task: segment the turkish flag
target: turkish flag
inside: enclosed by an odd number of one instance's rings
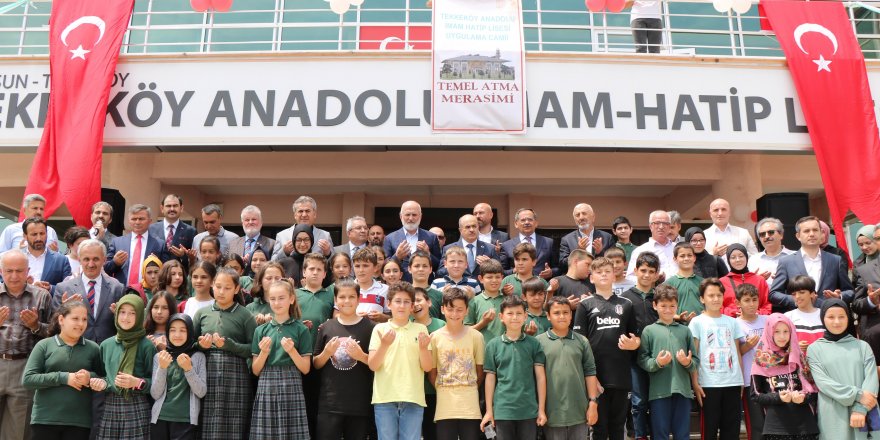
[[[825,189],[832,221],[838,238],[838,246],[847,249],[842,222],[850,209],[864,224],[880,222],[880,174],[872,169],[880,160],[880,137],[863,55],[843,4],[838,2],[809,2],[777,0],[763,2],[763,7],[785,54],[805,118]]]
[[[120,50],[123,35],[128,25],[135,0],[65,0],[52,2],[49,37],[51,82],[48,109],[43,135],[30,172],[26,194],[39,193],[48,200],[44,215],[48,217],[64,202],[78,225],[90,226],[91,206],[100,199],[102,144],[108,97]]]
[[[361,26],[359,34],[359,43],[358,48],[361,50],[406,50],[408,45],[410,49],[421,50],[431,50],[432,44],[432,27],[428,25],[426,26]]]

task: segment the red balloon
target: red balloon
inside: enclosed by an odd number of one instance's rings
[[[757,222],[758,220],[757,215],[757,211],[753,211],[750,213],[750,217],[753,222]]]
[[[210,6],[210,0],[190,0],[191,6],[194,11],[199,12],[203,12],[207,11]]]
[[[600,12],[605,9],[606,4],[606,0],[586,0],[586,5],[588,10],[592,12]]]
[[[614,13],[620,13],[624,8],[625,4],[625,0],[606,0],[606,6],[608,10]]]
[[[233,3],[233,0],[211,0],[212,5],[215,11],[222,12],[229,11]]]

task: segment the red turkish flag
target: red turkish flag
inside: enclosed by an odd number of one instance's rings
[[[419,50],[431,50],[432,40],[432,28],[430,25],[424,26],[404,26],[361,26],[359,33],[359,44],[358,46],[360,50],[405,50],[409,45],[412,49]]]
[[[48,111],[43,135],[32,166],[25,194],[38,193],[47,198],[44,216],[48,217],[64,202],[78,225],[90,226],[91,206],[100,199],[102,146],[106,111],[111,83],[116,67],[123,35],[127,28],[135,0],[66,0],[52,2],[49,37],[51,85]]]
[[[846,248],[843,220],[850,209],[864,224],[880,222],[880,173],[873,172],[873,166],[880,162],[880,137],[863,55],[843,4],[838,2],[809,2],[777,0],[763,2],[763,7],[785,53],[790,71],[795,84],[825,188],[831,216],[840,247]]]

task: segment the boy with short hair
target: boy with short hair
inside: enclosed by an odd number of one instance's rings
[[[452,246],[446,250],[445,259],[445,267],[448,273],[441,278],[437,278],[432,282],[431,287],[442,292],[446,286],[451,286],[466,287],[465,291],[470,290],[470,295],[475,295],[481,292],[481,288],[479,282],[471,277],[465,276],[468,266],[467,255],[467,251],[463,248],[459,246]]]
[[[472,326],[476,330],[480,331],[486,344],[493,339],[504,333],[504,327],[500,319],[500,306],[505,296],[501,290],[503,275],[503,267],[498,260],[491,259],[480,264],[480,270],[479,281],[484,285],[484,291],[480,294],[473,297],[468,306],[468,312],[464,320],[464,325]]]
[[[569,302],[565,297],[555,296],[550,298],[546,305],[546,310],[550,317],[551,328],[536,337],[546,356],[547,394],[547,424],[544,428],[544,440],[583,440],[588,438],[588,425],[594,425],[598,418],[598,405],[599,385],[596,375],[596,363],[588,340],[583,336],[570,330],[572,319],[572,313]]]
[[[414,287],[415,297],[413,312],[411,320],[425,325],[430,335],[446,325],[445,321],[430,316],[431,300],[425,289],[418,287]],[[422,421],[422,433],[425,440],[435,440],[437,430],[434,421],[437,399],[436,391],[433,386],[427,373],[425,376],[425,396],[426,404]],[[453,288],[451,286],[446,289]]]
[[[739,347],[742,358],[744,389],[742,395],[743,405],[747,431],[749,440],[760,440],[764,425],[763,408],[751,396],[752,391],[751,382],[751,369],[755,356],[755,348],[763,334],[767,319],[767,315],[759,315],[759,292],[754,285],[745,283],[738,285],[734,288],[737,306],[741,310],[741,314],[736,320],[745,335],[745,342]]]
[[[355,274],[355,278],[359,286],[359,301],[357,312],[359,316],[365,316],[375,322],[386,322],[389,318],[388,314],[389,310],[387,302],[388,286],[374,279],[378,259],[376,254],[369,248],[362,248],[356,252],[352,258],[352,263]]]
[[[623,438],[628,402],[628,394],[632,388],[630,366],[634,360],[632,352],[638,349],[640,341],[637,332],[636,321],[632,303],[628,300],[613,294],[613,263],[608,258],[600,257],[595,259],[591,265],[591,280],[596,288],[596,293],[579,304],[575,316],[574,330],[588,339],[597,361],[597,379],[604,389],[598,400],[598,420],[593,429],[593,440],[604,440],[608,438],[615,440]]]
[[[614,281],[612,290],[615,295],[620,295],[627,290],[636,285],[636,282],[626,277],[626,270],[628,266],[628,263],[625,252],[620,248],[614,247],[606,251],[604,256],[612,261],[613,265]]]
[[[695,394],[702,407],[701,413],[704,439],[717,439],[720,431],[720,439],[739,439],[741,416],[741,397],[743,382],[742,370],[741,347],[745,333],[735,320],[721,312],[723,306],[724,286],[717,278],[707,278],[701,282],[699,290],[700,299],[705,306],[705,311],[691,320],[688,326],[693,336],[698,358],[698,384],[694,385]]]
[[[816,285],[815,281],[811,277],[804,275],[800,275],[788,281],[787,288],[787,293],[793,296],[797,308],[783,314],[790,319],[795,326],[795,328],[801,350],[805,353],[808,346],[823,336],[824,332],[824,327],[820,317],[820,310],[814,306],[817,298]]]
[[[430,311],[431,317],[442,319],[440,305],[442,301],[442,292],[431,287],[429,279],[433,272],[430,256],[426,251],[418,250],[411,254],[409,261],[409,272],[411,276],[413,286],[425,289],[431,300],[431,306]]]
[[[537,260],[537,251],[533,244],[525,243],[521,243],[516,245],[513,252],[514,258],[514,273],[507,276],[502,280],[502,289],[505,295],[511,295],[522,296],[522,284],[533,277],[533,270]],[[545,290],[550,286],[545,280]]]
[[[427,328],[422,324],[410,321],[416,294],[411,284],[407,282],[398,282],[389,287],[392,318],[389,321],[375,326],[370,339],[368,362],[370,369],[374,371],[373,400],[375,419],[379,439],[393,439],[420,440],[423,414],[426,405],[424,387],[424,373],[431,371],[433,362],[430,350],[430,339]]]
[[[569,255],[568,260],[568,269],[566,273],[553,278],[558,286],[554,294],[568,298],[570,302],[579,302],[582,298],[591,294],[595,289],[589,280],[590,270],[590,265],[593,260],[593,256],[583,249],[573,249]]]
[[[527,304],[527,319],[524,330],[528,334],[534,336],[544,332],[550,328],[550,322],[544,307],[546,299],[545,281],[538,277],[533,277],[522,284],[523,296]]]
[[[678,294],[678,316],[675,318],[685,324],[689,323],[691,319],[700,314],[704,309],[699,290],[703,278],[695,274],[694,269],[696,258],[694,250],[691,244],[687,242],[680,242],[675,245],[673,249],[674,260],[679,268],[678,272],[665,281],[665,283],[675,288]]]
[[[664,284],[655,289],[652,297],[653,306],[658,314],[658,320],[644,328],[638,355],[638,366],[650,375],[650,384],[647,397],[650,402],[652,438],[667,440],[671,434],[674,440],[688,440],[690,436],[690,418],[691,400],[694,396],[691,383],[697,381],[697,358],[693,356],[695,350],[693,337],[688,327],[674,320],[678,308],[677,293],[674,287]]]
[[[310,331],[312,338],[316,337],[318,328],[321,324],[332,317],[334,302],[334,297],[332,288],[322,286],[326,273],[326,263],[322,255],[315,253],[309,253],[304,257],[302,272],[305,284],[300,288],[296,289],[297,303],[301,311],[301,320]]]
[[[616,238],[615,247],[625,250],[625,255],[626,261],[630,261],[632,253],[637,246],[631,242],[631,238],[632,228],[631,223],[625,216],[619,216],[612,221],[612,232]]]
[[[468,311],[469,296],[459,287],[450,287],[443,295],[443,312],[447,319],[446,325],[432,334],[431,341],[431,350],[433,357],[433,368],[429,375],[436,390],[437,400],[435,415],[437,438],[441,440],[476,440],[480,433],[480,421],[482,416],[479,403],[479,384],[483,378],[483,367],[485,348],[482,334],[473,328],[464,325],[464,318]]]
[[[642,252],[637,259],[634,272],[637,285],[620,294],[623,298],[627,299],[632,303],[636,321],[637,333],[640,337],[645,327],[657,321],[658,315],[654,306],[653,297],[655,290],[654,286],[659,278],[660,264],[659,258],[652,252]],[[636,439],[643,439],[648,437],[651,423],[648,416],[649,375],[645,370],[634,364],[631,368],[632,386],[630,398],[634,432]]]
[[[484,357],[486,411],[480,425],[482,431],[490,424],[495,426],[498,440],[531,440],[537,438],[537,426],[543,426],[546,422],[545,402],[546,396],[545,356],[540,344],[536,339],[523,333],[522,328],[526,318],[526,305],[518,295],[506,296],[501,305],[501,319],[505,327],[505,333],[487,343]]]

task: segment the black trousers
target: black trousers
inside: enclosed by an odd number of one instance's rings
[[[536,418],[521,420],[495,420],[495,427],[497,436],[497,440],[534,440],[537,436],[537,429]]]
[[[45,440],[49,439],[56,440],[89,440],[90,428],[85,428],[72,426],[52,425],[43,425],[33,424],[31,427],[31,440]]]
[[[598,421],[593,427],[593,440],[623,440],[629,402],[628,394],[628,390],[610,389],[605,389],[598,399]]]
[[[705,394],[701,411],[702,439],[707,440],[739,440],[741,417],[741,395],[743,388],[739,386],[732,387],[702,388]]]
[[[660,19],[646,18],[632,20],[631,24],[633,37],[636,48],[636,53],[659,53],[662,40],[662,22]]]
[[[347,439],[363,439],[367,437],[370,423],[371,417],[367,416],[348,416],[340,414],[322,413],[317,413],[317,440],[339,440],[343,438]]]
[[[436,422],[437,440],[478,440],[480,437],[480,419],[445,419]]]
[[[171,422],[160,420],[150,426],[150,434],[151,440],[195,440],[197,436],[197,427],[187,422]]]
[[[436,394],[425,394],[426,402],[426,406],[424,409],[422,424],[422,435],[424,440],[437,440],[437,429],[434,420],[436,410],[437,398]]]

